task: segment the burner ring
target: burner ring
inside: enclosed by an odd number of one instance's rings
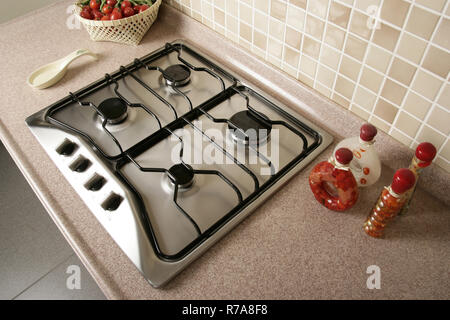
[[[182,64],[175,64],[177,65],[172,65],[165,69],[163,73],[163,76],[166,81],[167,85],[171,86],[180,87],[185,85],[189,83],[190,81],[191,70],[186,66]]]
[[[102,115],[106,118],[108,124],[118,124],[124,121],[128,116],[126,103],[120,98],[109,98],[100,103],[98,109]],[[103,119],[103,116],[99,116]]]
[[[192,186],[194,181],[194,174],[193,169],[191,166],[180,163],[173,166],[168,170],[168,175],[170,183],[174,185],[178,185],[178,187],[182,189],[186,189]]]
[[[232,125],[228,125],[228,127],[231,131],[231,137],[235,143],[240,143],[246,145],[259,145],[267,141],[269,138],[272,126],[263,122],[260,118],[260,116],[249,110],[245,110],[236,113],[230,118],[230,122],[234,124],[237,128],[236,130]],[[250,137],[246,137],[241,131],[241,130],[246,133]],[[248,130],[254,130],[253,134],[249,134]]]

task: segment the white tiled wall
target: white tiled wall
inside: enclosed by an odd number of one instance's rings
[[[434,142],[439,152],[435,162],[450,173],[450,86],[449,82],[450,58],[450,6],[447,0],[204,0],[167,0],[166,2],[220,33],[328,97],[412,148],[422,141]]]

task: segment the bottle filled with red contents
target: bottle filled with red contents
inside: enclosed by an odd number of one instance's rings
[[[329,209],[336,211],[343,211],[349,209],[356,203],[359,194],[357,182],[349,168],[349,165],[353,157],[352,152],[346,148],[339,148],[335,153],[328,161],[321,162],[314,167],[310,174],[309,181],[311,189],[317,201]]]
[[[367,234],[373,237],[382,237],[385,228],[388,222],[396,216],[402,208],[407,200],[407,191],[411,189],[415,183],[415,174],[409,169],[398,169],[394,176],[391,186],[385,187],[366,221],[364,225],[364,229]]]
[[[406,194],[407,200],[401,211],[400,210],[399,215],[405,214],[408,211],[410,203],[414,194],[419,176],[422,170],[427,167],[431,164],[436,155],[437,151],[433,144],[425,142],[418,145],[416,149],[415,154],[410,164],[409,168],[414,174],[416,179],[415,184]]]

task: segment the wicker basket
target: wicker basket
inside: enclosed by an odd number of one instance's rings
[[[100,21],[85,19],[80,16],[81,9],[77,4],[75,7],[75,14],[88,32],[92,41],[108,41],[131,45],[138,45],[148,30],[157,18],[158,13],[162,0],[157,0],[151,7],[141,13],[125,18],[118,20]]]

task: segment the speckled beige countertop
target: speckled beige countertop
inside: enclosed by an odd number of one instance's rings
[[[25,125],[26,117],[111,71],[162,46],[166,42],[181,38],[189,41],[226,64],[233,70],[329,131],[339,141],[342,137],[356,134],[362,121],[347,111],[250,55],[211,30],[167,6],[163,6],[158,20],[137,48],[108,43],[91,43],[85,30],[69,30],[65,25],[69,1],[64,1],[0,26],[0,93],[0,137],[56,224],[79,256],[108,298],[117,299],[286,299],[347,298],[377,299],[386,298],[450,298],[450,244],[449,175],[433,165],[425,171],[408,215],[397,219],[390,225],[385,240],[373,239],[363,234],[362,224],[383,185],[389,183],[395,168],[407,166],[413,152],[381,132],[378,136],[377,147],[385,164],[381,180],[375,186],[362,190],[359,203],[347,213],[335,213],[321,207],[314,199],[307,182],[310,165],[297,175],[242,223],[172,281],[163,289],[153,289],[122,252],[72,189]],[[58,85],[43,91],[32,90],[24,82],[29,73],[39,66],[84,47],[101,54],[101,61],[96,63],[87,58],[77,61]],[[381,290],[368,290],[366,268],[374,264],[381,268]],[[327,158],[332,151],[330,146],[314,163]],[[424,186],[432,190],[434,196],[422,190]]]

